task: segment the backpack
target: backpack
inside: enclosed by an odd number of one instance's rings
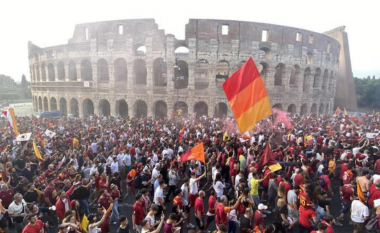
[[[137,174],[139,175],[136,175],[135,180],[134,178],[133,184],[136,189],[139,189],[142,184],[141,178],[141,174]]]

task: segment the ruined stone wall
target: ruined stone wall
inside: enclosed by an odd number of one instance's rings
[[[180,40],[160,29],[153,19],[121,20],[76,25],[73,36],[65,45],[41,48],[29,42],[29,56],[34,107],[37,111],[60,110],[66,114],[85,116],[91,114],[133,116],[143,115],[161,117],[170,115],[179,107],[184,113],[202,115],[217,116],[232,115],[221,86],[222,82],[234,72],[251,56],[258,67],[266,85],[273,106],[295,114],[320,114],[332,112],[338,72],[340,49],[340,43],[329,36],[301,29],[261,23],[218,20],[190,19],[186,27],[186,36],[184,40]]]

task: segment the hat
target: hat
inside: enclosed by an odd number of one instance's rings
[[[140,162],[137,166],[137,168],[142,168],[143,164]]]
[[[265,205],[261,203],[258,205],[258,210],[266,210],[268,207]]]

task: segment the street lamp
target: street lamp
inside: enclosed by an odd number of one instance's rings
[[[179,74],[177,73],[178,76],[176,76],[176,71],[178,72],[182,69],[178,66],[178,59],[176,58],[175,57],[174,74],[175,76],[171,78],[173,79],[171,80],[175,83],[175,87],[177,92],[177,105],[176,103],[177,108],[176,111],[178,111],[180,109],[179,104],[179,90],[178,81],[183,80],[184,80],[184,76],[179,76]]]

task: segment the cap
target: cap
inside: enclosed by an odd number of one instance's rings
[[[261,203],[258,205],[258,210],[266,210],[268,207],[265,205]]]

